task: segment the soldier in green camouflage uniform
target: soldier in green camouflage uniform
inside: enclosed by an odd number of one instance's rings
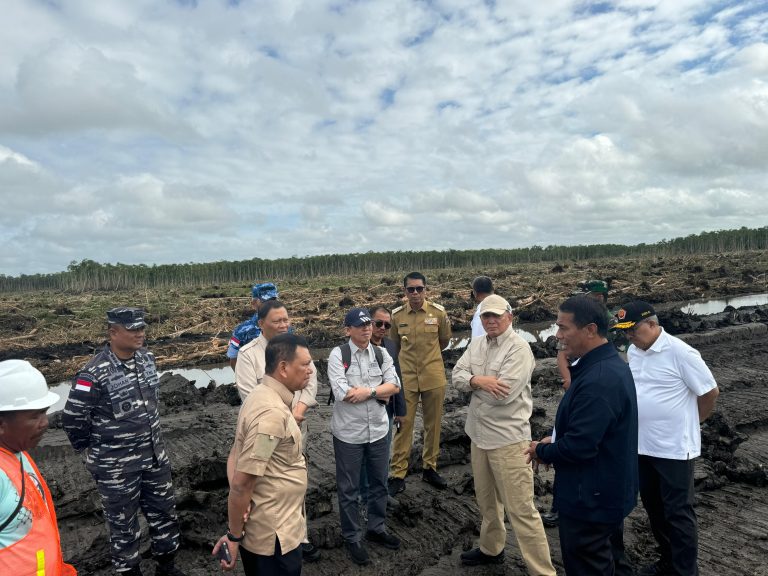
[[[107,312],[110,342],[88,362],[75,378],[62,417],[63,427],[74,449],[83,454],[86,467],[93,476],[102,500],[104,515],[110,534],[110,549],[113,565],[120,576],[141,576],[139,546],[141,533],[138,516],[139,507],[146,517],[152,543],[152,552],[159,565],[155,574],[162,576],[184,576],[174,564],[174,557],[179,545],[179,528],[176,515],[170,465],[160,428],[158,408],[158,392],[159,382],[153,354],[144,348],[144,311],[138,308],[120,307]]]

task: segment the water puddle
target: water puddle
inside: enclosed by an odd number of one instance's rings
[[[180,368],[168,370],[160,372],[160,376],[167,373],[174,375],[180,375],[190,381],[194,381],[196,388],[206,388],[212,380],[216,386],[224,384],[233,384],[235,379],[234,374],[234,370],[227,363],[200,368]],[[57,403],[50,407],[47,413],[51,414],[64,408],[71,386],[71,382],[65,381],[49,388],[51,391],[59,395],[60,399]]]
[[[525,340],[530,343],[545,342],[549,336],[553,336],[558,329],[555,323],[543,323],[523,324],[513,329]],[[467,347],[471,339],[471,332],[454,332],[453,336],[445,350],[459,350]]]
[[[720,299],[701,301],[693,301],[686,304],[679,309],[683,312],[690,314],[702,315],[715,314],[723,311],[727,306],[731,306],[735,308],[746,306],[758,306],[768,304],[768,293],[757,294]]]

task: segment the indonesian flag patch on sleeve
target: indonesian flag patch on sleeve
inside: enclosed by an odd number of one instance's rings
[[[90,392],[93,384],[93,382],[83,377],[77,377],[75,384],[75,390],[77,390],[86,392]]]
[[[240,344],[240,340],[234,336],[232,336],[230,341],[229,344],[235,348],[238,348],[239,350]]]

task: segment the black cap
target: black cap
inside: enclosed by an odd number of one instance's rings
[[[146,323],[144,319],[144,311],[142,308],[128,307],[117,307],[107,311],[107,322],[110,324],[118,324],[123,326],[129,330],[134,330],[145,327]]]
[[[638,300],[629,303],[624,306],[615,314],[616,322],[612,328],[625,329],[632,328],[636,324],[656,314],[654,308],[647,302]]]

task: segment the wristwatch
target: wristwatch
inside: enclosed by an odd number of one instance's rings
[[[245,533],[244,533],[239,537],[234,536],[228,529],[226,536],[229,541],[238,543],[242,541],[245,537]]]
[[[374,388],[371,389],[370,397],[372,398],[376,398],[376,389]]]

